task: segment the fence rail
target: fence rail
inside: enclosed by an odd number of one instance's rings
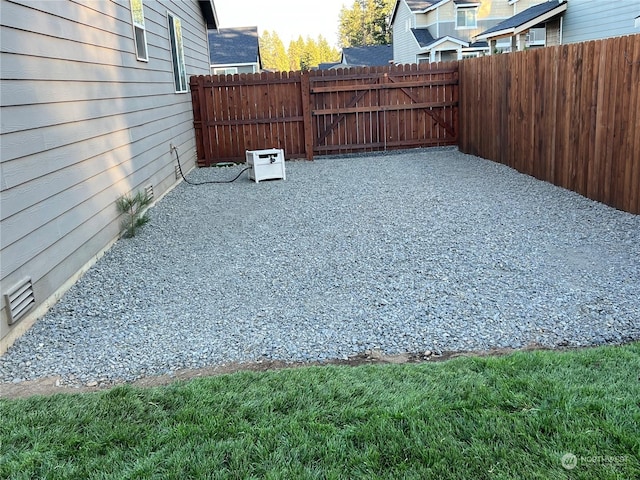
[[[438,145],[456,145],[458,138],[458,77],[457,62],[447,64],[413,65],[303,72],[289,72],[191,77],[190,81],[199,165],[204,166],[227,161],[243,161],[245,149],[284,148],[288,158],[312,158],[317,154],[346,153]]]
[[[522,172],[571,190],[587,197],[635,214],[640,214],[640,35],[615,38],[460,61],[460,125],[459,150],[508,165]]]

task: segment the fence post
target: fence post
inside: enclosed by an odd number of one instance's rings
[[[209,76],[197,76],[197,94],[199,98],[198,106],[202,137],[202,159],[204,166],[211,167],[211,155],[212,151],[210,143],[210,135],[208,123],[209,117],[204,83],[206,78],[212,78]]]
[[[303,120],[304,138],[305,152],[307,160],[313,160],[313,145],[312,114],[310,106],[310,82],[309,73],[303,71],[301,74],[301,95]]]
[[[193,114],[193,121],[195,133],[196,147],[197,157],[195,162],[199,165],[202,159],[204,159],[203,139],[203,129],[201,111],[201,103],[202,97],[199,88],[199,81],[197,76],[190,76],[190,86]]]

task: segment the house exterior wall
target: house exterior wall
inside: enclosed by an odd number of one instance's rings
[[[415,17],[407,5],[404,0],[399,0],[396,15],[394,19],[392,31],[393,57],[394,64],[410,64],[416,62],[416,53],[421,49],[413,36],[410,29],[415,27]]]
[[[19,332],[26,329],[60,293],[60,288],[71,281],[119,236],[119,221],[115,201],[121,196],[152,185],[156,199],[176,183],[173,159],[169,149],[170,142],[179,148],[181,160],[187,170],[195,165],[195,141],[190,93],[175,93],[167,11],[181,19],[186,69],[188,75],[209,73],[209,56],[205,22],[197,0],[156,0],[143,2],[149,62],[137,61],[129,1],[73,2],[54,0],[2,0],[0,23],[2,137],[0,164],[0,278],[2,301],[0,315],[0,354]],[[10,327],[4,293],[25,277],[31,277],[37,307]]]
[[[562,43],[573,43],[597,39],[640,33],[640,28],[635,26],[635,20],[640,14],[640,0],[626,0],[622,1],[604,0],[568,0],[567,9],[564,14],[562,28]]]

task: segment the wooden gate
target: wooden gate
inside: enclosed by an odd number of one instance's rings
[[[199,167],[229,161],[243,162],[245,150],[283,148],[288,158],[303,158],[312,159],[314,155],[376,151],[380,150],[458,144],[458,63],[430,64],[299,72],[204,76],[192,77],[190,81]]]
[[[458,96],[458,63],[450,65],[409,65],[394,67],[354,69],[345,72],[332,70],[310,73],[310,83],[311,109],[314,139],[313,150],[317,154],[343,153],[457,144],[458,118],[457,114]]]

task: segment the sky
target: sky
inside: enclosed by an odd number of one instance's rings
[[[314,39],[319,35],[323,35],[332,46],[338,46],[338,22],[339,14],[343,4],[350,8],[354,0],[322,0],[318,1],[300,0],[213,0],[221,28],[248,26],[257,26],[260,36],[265,30],[276,31],[286,48],[291,40],[296,40],[300,34],[304,39],[308,36]]]

